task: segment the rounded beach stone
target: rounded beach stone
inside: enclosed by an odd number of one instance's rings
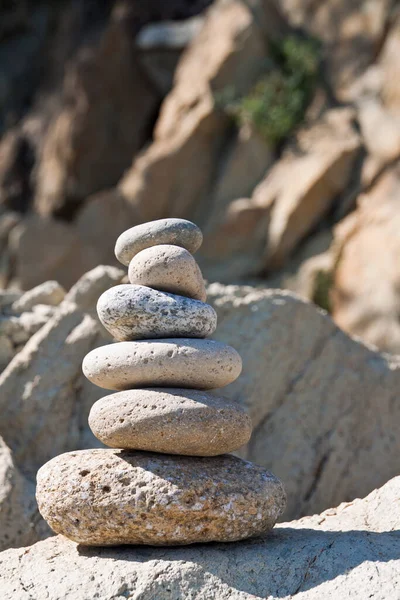
[[[207,458],[175,456],[123,450],[97,449],[71,452],[57,456],[40,469],[37,476],[37,499],[40,512],[53,530],[81,544],[90,545],[146,544],[155,545],[170,545],[217,541],[223,542],[234,541],[261,534],[271,529],[285,508],[285,493],[281,482],[265,469],[230,455]]]
[[[101,295],[97,304],[97,312],[100,320],[106,329],[117,339],[122,341],[139,339],[171,337],[191,337],[202,338],[212,334],[216,330],[217,318],[215,310],[209,305],[201,301],[152,289],[147,286],[124,284],[112,287]]]
[[[89,417],[89,424],[95,436],[107,446],[118,448],[142,450],[173,454],[199,456],[214,456],[234,451],[249,441],[252,429],[251,419],[240,405],[220,396],[215,396],[204,391],[166,388],[168,389],[142,389],[119,392],[100,399],[92,407]]]
[[[145,387],[176,387],[210,389],[223,387],[234,381],[240,375],[242,364],[239,354],[231,347],[223,343],[212,340],[173,338],[170,339],[114,343],[96,348],[87,354],[83,361],[83,372],[91,382],[106,389],[121,390]]]
[[[127,266],[135,255],[146,248],[162,244],[169,244],[182,247],[192,253],[196,252],[201,245],[203,238],[201,230],[193,223],[187,220],[175,218],[167,218],[148,222],[131,228],[122,233],[117,240],[115,248],[115,254],[118,260],[123,264]]]
[[[200,269],[192,255],[185,249],[177,246],[169,245],[158,245],[141,251],[130,261],[128,274],[130,282],[163,291],[190,297],[204,302],[207,296],[204,281]]]

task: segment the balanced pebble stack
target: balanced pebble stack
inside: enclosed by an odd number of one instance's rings
[[[251,436],[251,420],[242,408],[214,391],[233,382],[241,372],[241,359],[237,352],[228,345],[206,338],[216,330],[217,318],[214,308],[205,303],[206,291],[200,270],[192,255],[202,244],[202,232],[191,222],[180,219],[163,219],[131,228],[118,237],[115,252],[120,262],[129,267],[129,284],[113,287],[100,297],[97,307],[99,317],[105,328],[119,341],[91,351],[83,360],[83,372],[90,381],[103,388],[117,391],[95,402],[89,416],[89,424],[96,437],[112,449],[99,449],[70,452],[52,459],[39,470],[37,478],[37,498],[40,512],[54,531],[85,545],[142,544],[171,545],[216,541],[234,541],[261,534],[273,527],[285,506],[285,493],[279,480],[264,469],[228,454],[245,444]]]

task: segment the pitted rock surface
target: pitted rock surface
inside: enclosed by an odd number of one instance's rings
[[[124,284],[116,286],[108,290],[101,295],[97,304],[97,310],[100,320],[106,329],[117,339],[122,341],[151,338],[184,337],[191,337],[202,338],[210,335],[215,331],[217,323],[217,317],[213,308],[206,303],[186,297],[154,290],[145,286]]]
[[[155,545],[173,545],[217,541],[235,541],[260,534],[271,529],[285,508],[285,494],[281,482],[263,468],[229,455],[208,458],[180,457],[122,450],[98,449],[67,453],[54,458],[39,470],[37,478],[37,498],[40,511],[54,531],[84,545],[150,544]]]
[[[213,456],[230,452],[239,448],[248,442],[252,429],[250,418],[241,406],[232,401],[203,391],[184,389],[160,389],[150,389],[130,390],[106,396],[95,403],[89,415],[89,424],[96,437],[105,444],[114,448],[132,449],[184,455]]]
[[[202,244],[203,236],[201,230],[193,223],[184,219],[168,218],[145,223],[131,228],[121,234],[117,240],[115,248],[115,254],[118,260],[123,264],[127,266],[135,255],[144,249],[161,244],[168,244],[183,247],[191,253],[195,253]]]
[[[181,387],[207,389],[223,387],[234,381],[240,375],[242,364],[239,354],[230,346],[214,340],[171,338],[159,340],[144,340],[111,344],[94,349],[85,356],[82,367],[85,375],[92,383],[106,389],[121,390],[144,387],[154,387],[156,381],[158,387]]]
[[[129,265],[128,275],[131,283],[150,287],[159,290],[190,297],[204,302],[207,297],[204,281],[200,269],[192,255],[183,248],[171,245],[158,245],[144,250],[134,256]]]

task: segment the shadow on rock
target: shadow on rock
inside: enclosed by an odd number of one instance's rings
[[[172,585],[174,592],[184,592],[188,573],[195,578],[197,586],[210,585],[210,579],[214,579],[234,592],[244,592],[258,597],[285,598],[333,581],[342,576],[346,577],[353,571],[359,568],[363,583],[368,579],[368,570],[376,575],[376,563],[386,563],[400,559],[400,531],[376,533],[364,530],[353,530],[342,532],[278,527],[265,537],[232,544],[207,544],[168,548],[122,546],[118,547],[100,548],[77,546],[78,554],[83,557],[136,563],[139,572],[141,563],[154,563],[151,568],[156,570],[160,586],[154,589],[162,589],[163,574],[168,571],[168,585]]]

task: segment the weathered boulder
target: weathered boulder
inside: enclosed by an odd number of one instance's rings
[[[94,265],[89,262],[89,258],[84,250],[82,242],[76,229],[70,224],[48,218],[43,218],[35,214],[31,214],[14,227],[10,234],[9,241],[9,248],[13,265],[13,275],[22,289],[29,289],[47,280],[56,280],[67,289],[76,282],[79,277]]]
[[[250,414],[254,425],[254,433],[248,446],[239,454],[269,469],[282,479],[288,494],[288,516],[292,517],[317,512],[340,502],[366,493],[395,475],[400,450],[397,433],[400,416],[396,400],[400,383],[400,366],[398,360],[377,353],[350,338],[336,327],[329,317],[289,293],[265,289],[212,284],[208,289],[210,301],[217,312],[219,323],[215,334],[216,338],[237,348],[243,359],[243,371],[238,380],[224,389],[224,396],[240,402]],[[64,302],[53,317],[40,329],[12,361],[0,378],[1,434],[12,451],[18,468],[32,477],[44,461],[61,452],[99,445],[87,426],[87,416],[94,402],[104,394],[81,375],[81,362],[88,351],[105,343],[98,323],[71,303]],[[80,282],[88,283],[89,275]],[[111,283],[103,280],[106,288]]]
[[[399,508],[400,478],[396,478],[364,499],[351,502],[317,515],[277,526],[272,532],[263,537],[234,544],[200,545],[174,549],[126,547],[110,548],[88,548],[74,543],[61,536],[52,537],[29,548],[13,549],[0,553],[0,581],[3,600],[26,600],[34,599],[62,600],[70,596],[77,600],[109,600],[128,597],[146,600],[188,599],[205,600],[211,598],[239,600],[252,600],[266,598],[273,600],[310,600],[372,597],[377,600],[392,600],[398,596],[400,563]]]
[[[100,264],[119,265],[114,253],[115,240],[128,224],[134,224],[136,221],[127,202],[117,194],[98,193],[92,196],[86,203],[73,223],[64,222],[48,217],[41,217],[36,214],[31,214],[18,223],[14,224],[5,241],[6,249],[1,253],[5,261],[4,270],[4,278],[6,284],[10,271],[22,289],[28,289],[50,279],[56,280],[67,289],[74,285],[81,276],[91,269],[95,268]],[[0,222],[0,241],[2,227]],[[0,264],[0,284],[1,280],[1,262]]]
[[[248,276],[259,272],[262,268],[269,220],[269,212],[252,204],[250,199],[255,187],[265,175],[275,158],[268,144],[257,131],[248,126],[242,126],[235,134],[222,155],[219,173],[214,187],[207,201],[207,207],[198,210],[199,215],[206,222],[203,228],[204,242],[199,254],[202,267],[211,281],[227,281],[242,275]]]
[[[76,304],[79,310],[95,313],[96,302],[99,295],[113,285],[120,283],[125,274],[122,270],[115,267],[99,266],[83,275],[65,296],[65,290],[55,281],[47,281],[24,293],[6,291],[0,292],[0,369],[4,369],[13,357],[21,350],[31,337],[55,315],[58,307],[64,298],[67,302]]]
[[[7,444],[0,447],[0,548],[29,544],[48,535],[49,531],[36,509],[34,479],[37,469],[47,460],[60,452],[76,448],[95,447],[100,445],[87,426],[88,414],[94,402],[104,395],[87,381],[81,370],[82,360],[87,351],[110,340],[96,318],[92,318],[98,294],[121,280],[123,273],[120,269],[99,266],[81,278],[58,307],[34,302],[46,300],[54,304],[62,298],[64,291],[52,281],[24,294],[5,291],[0,297],[0,305],[5,314],[1,321],[0,358],[4,358],[4,342],[8,340],[10,347],[10,359],[16,354],[0,377],[0,432]],[[31,309],[21,314],[13,312],[13,307]]]
[[[109,22],[98,43],[88,45],[66,71],[63,94],[64,106],[52,122],[46,137],[37,173],[36,208],[41,215],[71,215],[86,196],[116,184],[124,171],[130,165],[133,155],[146,141],[150,124],[160,98],[147,79],[136,57],[128,19],[122,10],[115,9]]]
[[[281,268],[306,237],[330,211],[338,197],[347,187],[353,175],[353,171],[361,146],[361,140],[353,125],[355,113],[352,109],[342,108],[326,111],[323,117],[310,125],[306,125],[298,131],[293,141],[280,160],[274,163],[251,192],[251,198],[238,197],[229,203],[222,215],[214,208],[208,229],[206,228],[204,248],[201,252],[200,263],[205,269],[207,275],[224,282],[257,275],[263,272]]]
[[[23,476],[15,464],[10,450],[0,436],[0,551],[12,547],[18,547],[31,544],[40,539],[50,534],[50,530],[40,516],[35,500],[35,489],[34,483]]]
[[[353,86],[353,95],[356,99],[360,127],[369,155],[363,168],[363,178],[367,185],[384,166],[400,156],[400,70],[398,58],[400,50],[400,14],[397,12],[397,18],[393,18],[393,23],[388,22],[387,32],[377,60]]]
[[[103,265],[99,265],[82,276],[69,291],[65,298],[66,302],[71,302],[77,305],[80,310],[87,311],[95,314],[97,301],[100,295],[113,286],[121,283],[125,275],[124,271],[116,267],[107,266]]]
[[[249,445],[240,455],[267,467],[283,481],[288,497],[287,518],[320,511],[342,501],[366,494],[395,475],[400,454],[400,441],[397,434],[400,421],[400,408],[396,400],[400,383],[400,364],[398,360],[379,354],[350,338],[336,326],[332,320],[312,305],[304,302],[287,292],[266,289],[213,284],[208,287],[208,298],[218,313],[218,325],[215,335],[218,339],[238,349],[243,361],[242,374],[235,382],[225,388],[224,395],[244,404],[252,419],[254,429]]]
[[[272,36],[279,35],[279,27],[272,27],[279,21],[275,6],[270,2],[253,1],[251,5],[237,0],[216,2],[207,13],[203,27],[183,56],[177,67],[174,87],[163,103],[154,134],[154,141],[144,153],[138,157],[119,184],[119,190],[137,210],[141,220],[146,221],[171,215],[178,217],[192,216],[207,196],[215,176],[222,149],[229,138],[231,128],[229,119],[216,109],[215,94],[234,84],[237,94],[245,93],[263,68],[263,62],[268,54],[268,43]],[[270,22],[265,15],[272,15]]]
[[[297,134],[295,148],[290,148],[280,161],[273,166],[265,178],[254,190],[252,201],[254,205],[263,207],[265,211],[270,212],[270,222],[268,228],[264,269],[281,267],[290,254],[296,247],[327,213],[337,197],[347,186],[352,176],[354,164],[361,146],[360,138],[353,126],[354,112],[349,109],[334,109],[326,113],[324,118],[310,127],[306,127]]]
[[[0,369],[5,368],[15,354],[19,352],[27,341],[52,317],[65,295],[65,291],[56,281],[48,281],[30,290],[24,294],[3,292],[0,310]]]
[[[17,465],[26,474],[32,477],[44,462],[59,453],[81,445],[80,439],[84,421],[93,402],[105,393],[94,389],[85,398],[81,396],[84,378],[81,371],[82,356],[97,345],[104,343],[100,326],[91,316],[80,311],[75,304],[64,302],[59,309],[37,333],[33,335],[23,348],[13,359],[0,376],[0,408],[1,416],[0,431],[5,441],[12,451]]]
[[[400,354],[400,330],[399,313],[400,291],[400,274],[398,264],[400,249],[400,220],[399,205],[400,183],[400,167],[394,167],[384,173],[370,191],[359,199],[358,208],[339,224],[336,230],[332,251],[335,257],[331,294],[333,318],[339,326],[349,333],[360,337],[367,342],[373,344],[381,350]]]
[[[326,71],[328,80],[336,95],[341,100],[347,100],[352,97],[352,89],[354,82],[376,58],[376,53],[385,38],[391,15],[391,9],[394,5],[391,0],[374,0],[370,2],[363,0],[355,0],[351,2],[344,0],[328,0],[317,4],[312,0],[280,0],[279,4],[292,25],[305,28],[309,32],[323,41],[326,59]]]
[[[30,290],[25,293],[13,303],[11,308],[15,312],[23,312],[31,309],[40,304],[52,306],[58,306],[65,297],[65,291],[60,284],[55,281],[47,281]]]

